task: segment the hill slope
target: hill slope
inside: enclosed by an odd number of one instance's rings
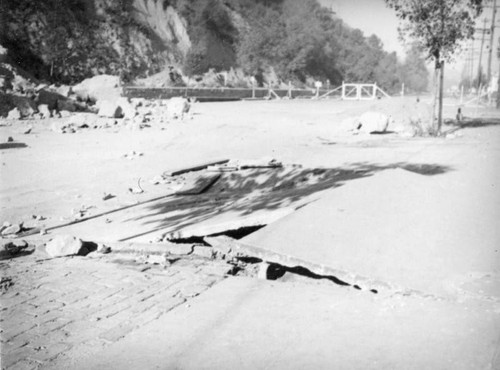
[[[218,71],[238,68],[248,75],[254,75],[260,83],[265,82],[265,77],[271,71],[275,73],[278,80],[302,83],[312,79],[328,80],[335,85],[343,80],[355,82],[376,82],[389,91],[396,91],[403,79],[402,66],[395,55],[385,52],[379,39],[375,36],[365,37],[360,31],[349,28],[339,19],[335,18],[315,0],[46,0],[42,2],[34,0],[2,1],[0,44],[8,49],[10,61],[41,79],[71,83],[93,75],[104,73],[118,75],[125,81],[153,74],[169,67],[189,76],[202,74],[211,69]]]

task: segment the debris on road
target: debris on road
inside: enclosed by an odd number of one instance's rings
[[[102,199],[104,201],[117,197],[115,195],[108,193],[104,193],[104,195]]]
[[[13,224],[13,225],[6,223],[4,223],[4,227],[1,232],[2,237],[3,236],[7,236],[17,234],[21,232],[23,228],[23,223]]]
[[[67,235],[57,235],[45,245],[45,250],[48,255],[52,257],[56,257],[76,255],[83,255],[87,253],[86,248],[84,251],[82,240],[73,236]]]
[[[32,253],[35,249],[28,244],[25,240],[15,240],[9,241],[4,243],[0,248],[0,259],[8,259]]]

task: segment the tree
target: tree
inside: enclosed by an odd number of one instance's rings
[[[387,5],[395,11],[397,16],[402,21],[399,28],[400,36],[403,40],[413,40],[427,52],[427,58],[433,59],[435,70],[435,92],[434,107],[438,98],[438,110],[437,121],[433,109],[432,124],[435,134],[439,134],[442,122],[443,84],[445,61],[449,61],[454,53],[460,46],[460,41],[471,38],[474,33],[475,20],[483,10],[483,0],[385,0]]]
[[[429,73],[425,63],[425,59],[422,55],[422,50],[417,44],[413,43],[407,51],[405,61],[401,69],[402,79],[405,85],[405,89],[412,92],[420,93],[427,90],[428,85]]]

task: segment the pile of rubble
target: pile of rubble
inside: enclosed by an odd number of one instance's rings
[[[145,99],[130,99],[121,96],[121,89],[119,77],[107,75],[99,75],[86,80],[74,86],[60,86],[41,84],[36,84],[27,79],[20,78],[7,64],[2,64],[1,76],[3,71],[7,76],[0,80],[0,116],[9,120],[63,118],[63,121],[58,121],[53,124],[53,131],[64,133],[71,133],[82,128],[102,128],[111,127],[120,123],[129,124],[133,127],[141,128],[148,127],[148,122],[152,121],[164,123],[174,119],[182,119],[189,113],[191,104],[188,100],[180,97],[167,100],[150,101]]]

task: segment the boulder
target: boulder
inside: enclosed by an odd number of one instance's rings
[[[46,252],[49,256],[54,257],[77,255],[87,251],[86,248],[83,248],[83,241],[73,236],[65,235],[58,235],[53,239],[48,242],[46,246]]]
[[[117,100],[112,101],[110,100],[102,100],[100,101],[99,102],[99,108],[98,115],[102,117],[116,118],[120,118],[123,117],[123,111],[119,104]]]
[[[73,112],[78,111],[77,106],[74,102],[69,99],[58,99],[57,102],[57,107],[58,111],[62,111]]]
[[[29,245],[26,241],[22,240],[14,240],[12,241],[2,242],[2,245],[0,247],[0,259],[4,259],[11,258],[24,254],[28,251]],[[34,250],[32,249],[29,251],[31,252]]]
[[[13,120],[17,120],[21,119],[21,114],[18,108],[17,107],[8,112],[7,119]]]
[[[85,101],[91,101],[95,102],[99,100],[109,100],[120,97],[121,93],[120,80],[118,76],[104,75],[99,75],[85,80],[78,84],[72,87],[73,91],[80,100]]]
[[[62,86],[56,87],[54,89],[55,92],[62,96],[66,98],[69,97],[72,92],[72,90],[71,86],[63,85]]]
[[[11,235],[19,233],[22,229],[22,225],[20,224],[16,224],[5,227],[0,234],[4,236],[8,235]]]
[[[46,104],[42,104],[38,106],[38,112],[41,114],[42,118],[50,118],[51,116],[51,112],[48,105]]]
[[[122,110],[123,116],[123,118],[132,119],[136,116],[137,112],[135,107],[134,106],[127,98],[123,97],[119,98],[117,102],[119,106]]]
[[[63,96],[55,92],[48,91],[48,90],[43,89],[39,91],[38,96],[36,100],[39,106],[40,105],[47,105],[50,110],[58,110],[58,102],[59,100],[63,100],[67,99]]]
[[[13,103],[15,107],[17,107],[20,113],[22,118],[29,117],[36,111],[37,107],[35,101],[27,97],[12,95],[11,98]]]
[[[359,132],[369,133],[376,132],[385,132],[387,129],[391,121],[391,117],[379,112],[366,112],[360,116],[355,122],[356,127],[354,128]]]
[[[190,104],[188,100],[184,98],[180,97],[175,97],[168,100],[166,105],[167,109],[167,113],[169,117],[174,118],[183,118],[185,114],[189,112],[190,108]]]

